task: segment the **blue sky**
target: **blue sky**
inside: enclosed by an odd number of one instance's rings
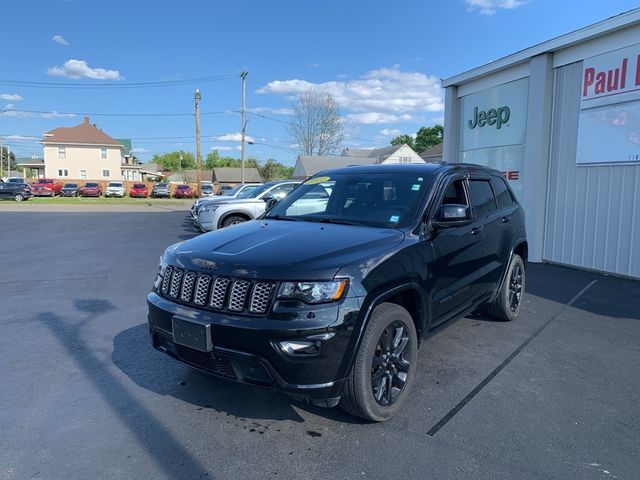
[[[396,133],[414,133],[421,126],[442,122],[444,100],[438,80],[638,6],[637,1],[477,0],[316,1],[298,0],[227,2],[212,0],[153,1],[149,0],[17,0],[3,2],[0,32],[0,135],[20,157],[43,153],[37,141],[45,131],[82,122],[81,113],[89,113],[92,121],[114,138],[131,138],[139,158],[146,162],[155,154],[181,149],[195,151],[193,108],[193,91],[198,87],[202,91],[201,122],[203,155],[216,147],[221,154],[239,157],[240,107],[240,71],[247,70],[248,133],[256,142],[248,148],[248,155],[263,160],[271,158],[293,165],[297,153],[284,129],[291,103],[296,94],[314,84],[336,97],[345,120],[345,147],[384,147]],[[139,88],[123,87],[130,83],[182,81],[212,76],[216,80]],[[54,82],[73,85],[68,88],[26,87],[23,82]],[[107,84],[111,87],[86,88],[93,84]],[[176,115],[143,116],[151,114],[184,114]]]

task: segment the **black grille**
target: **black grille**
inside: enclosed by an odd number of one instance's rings
[[[236,375],[231,363],[227,356],[217,352],[203,352],[176,344],[176,352],[179,358],[185,362],[192,365],[207,371],[235,379]]]
[[[276,287],[275,283],[262,281],[257,282],[241,279],[232,279],[224,277],[214,277],[210,275],[169,266],[165,269],[162,282],[160,286],[160,293],[166,297],[187,304],[191,304],[197,307],[237,313],[245,312],[256,315],[265,315],[269,310]]]

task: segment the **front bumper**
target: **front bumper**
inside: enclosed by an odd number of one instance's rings
[[[341,396],[343,382],[348,372],[349,365],[345,365],[345,354],[350,346],[351,334],[359,312],[358,298],[347,298],[339,304],[316,306],[303,312],[273,313],[265,317],[242,316],[196,309],[172,302],[152,292],[147,297],[149,311],[148,320],[151,339],[154,348],[166,353],[185,364],[213,375],[234,381],[271,388],[294,397],[307,400],[322,406],[335,406]],[[210,325],[212,352],[205,352],[176,344],[173,339],[173,316],[203,325]],[[303,340],[321,334],[329,334],[327,339],[322,341],[317,353],[288,355],[279,345],[283,341]]]

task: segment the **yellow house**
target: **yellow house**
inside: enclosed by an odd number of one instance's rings
[[[123,179],[123,168],[128,171],[126,159],[123,153],[126,146],[105,133],[90,122],[88,117],[84,117],[83,122],[73,127],[67,127],[57,128],[45,133],[41,142],[44,148],[44,155],[45,177],[58,179],[119,180]]]

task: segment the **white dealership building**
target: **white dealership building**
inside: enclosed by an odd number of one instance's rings
[[[547,261],[633,277],[640,278],[640,9],[635,9],[598,23],[550,40],[444,80],[445,94],[445,131],[443,157],[445,161],[483,164],[502,170],[525,208],[529,243],[529,259],[534,262]]]

